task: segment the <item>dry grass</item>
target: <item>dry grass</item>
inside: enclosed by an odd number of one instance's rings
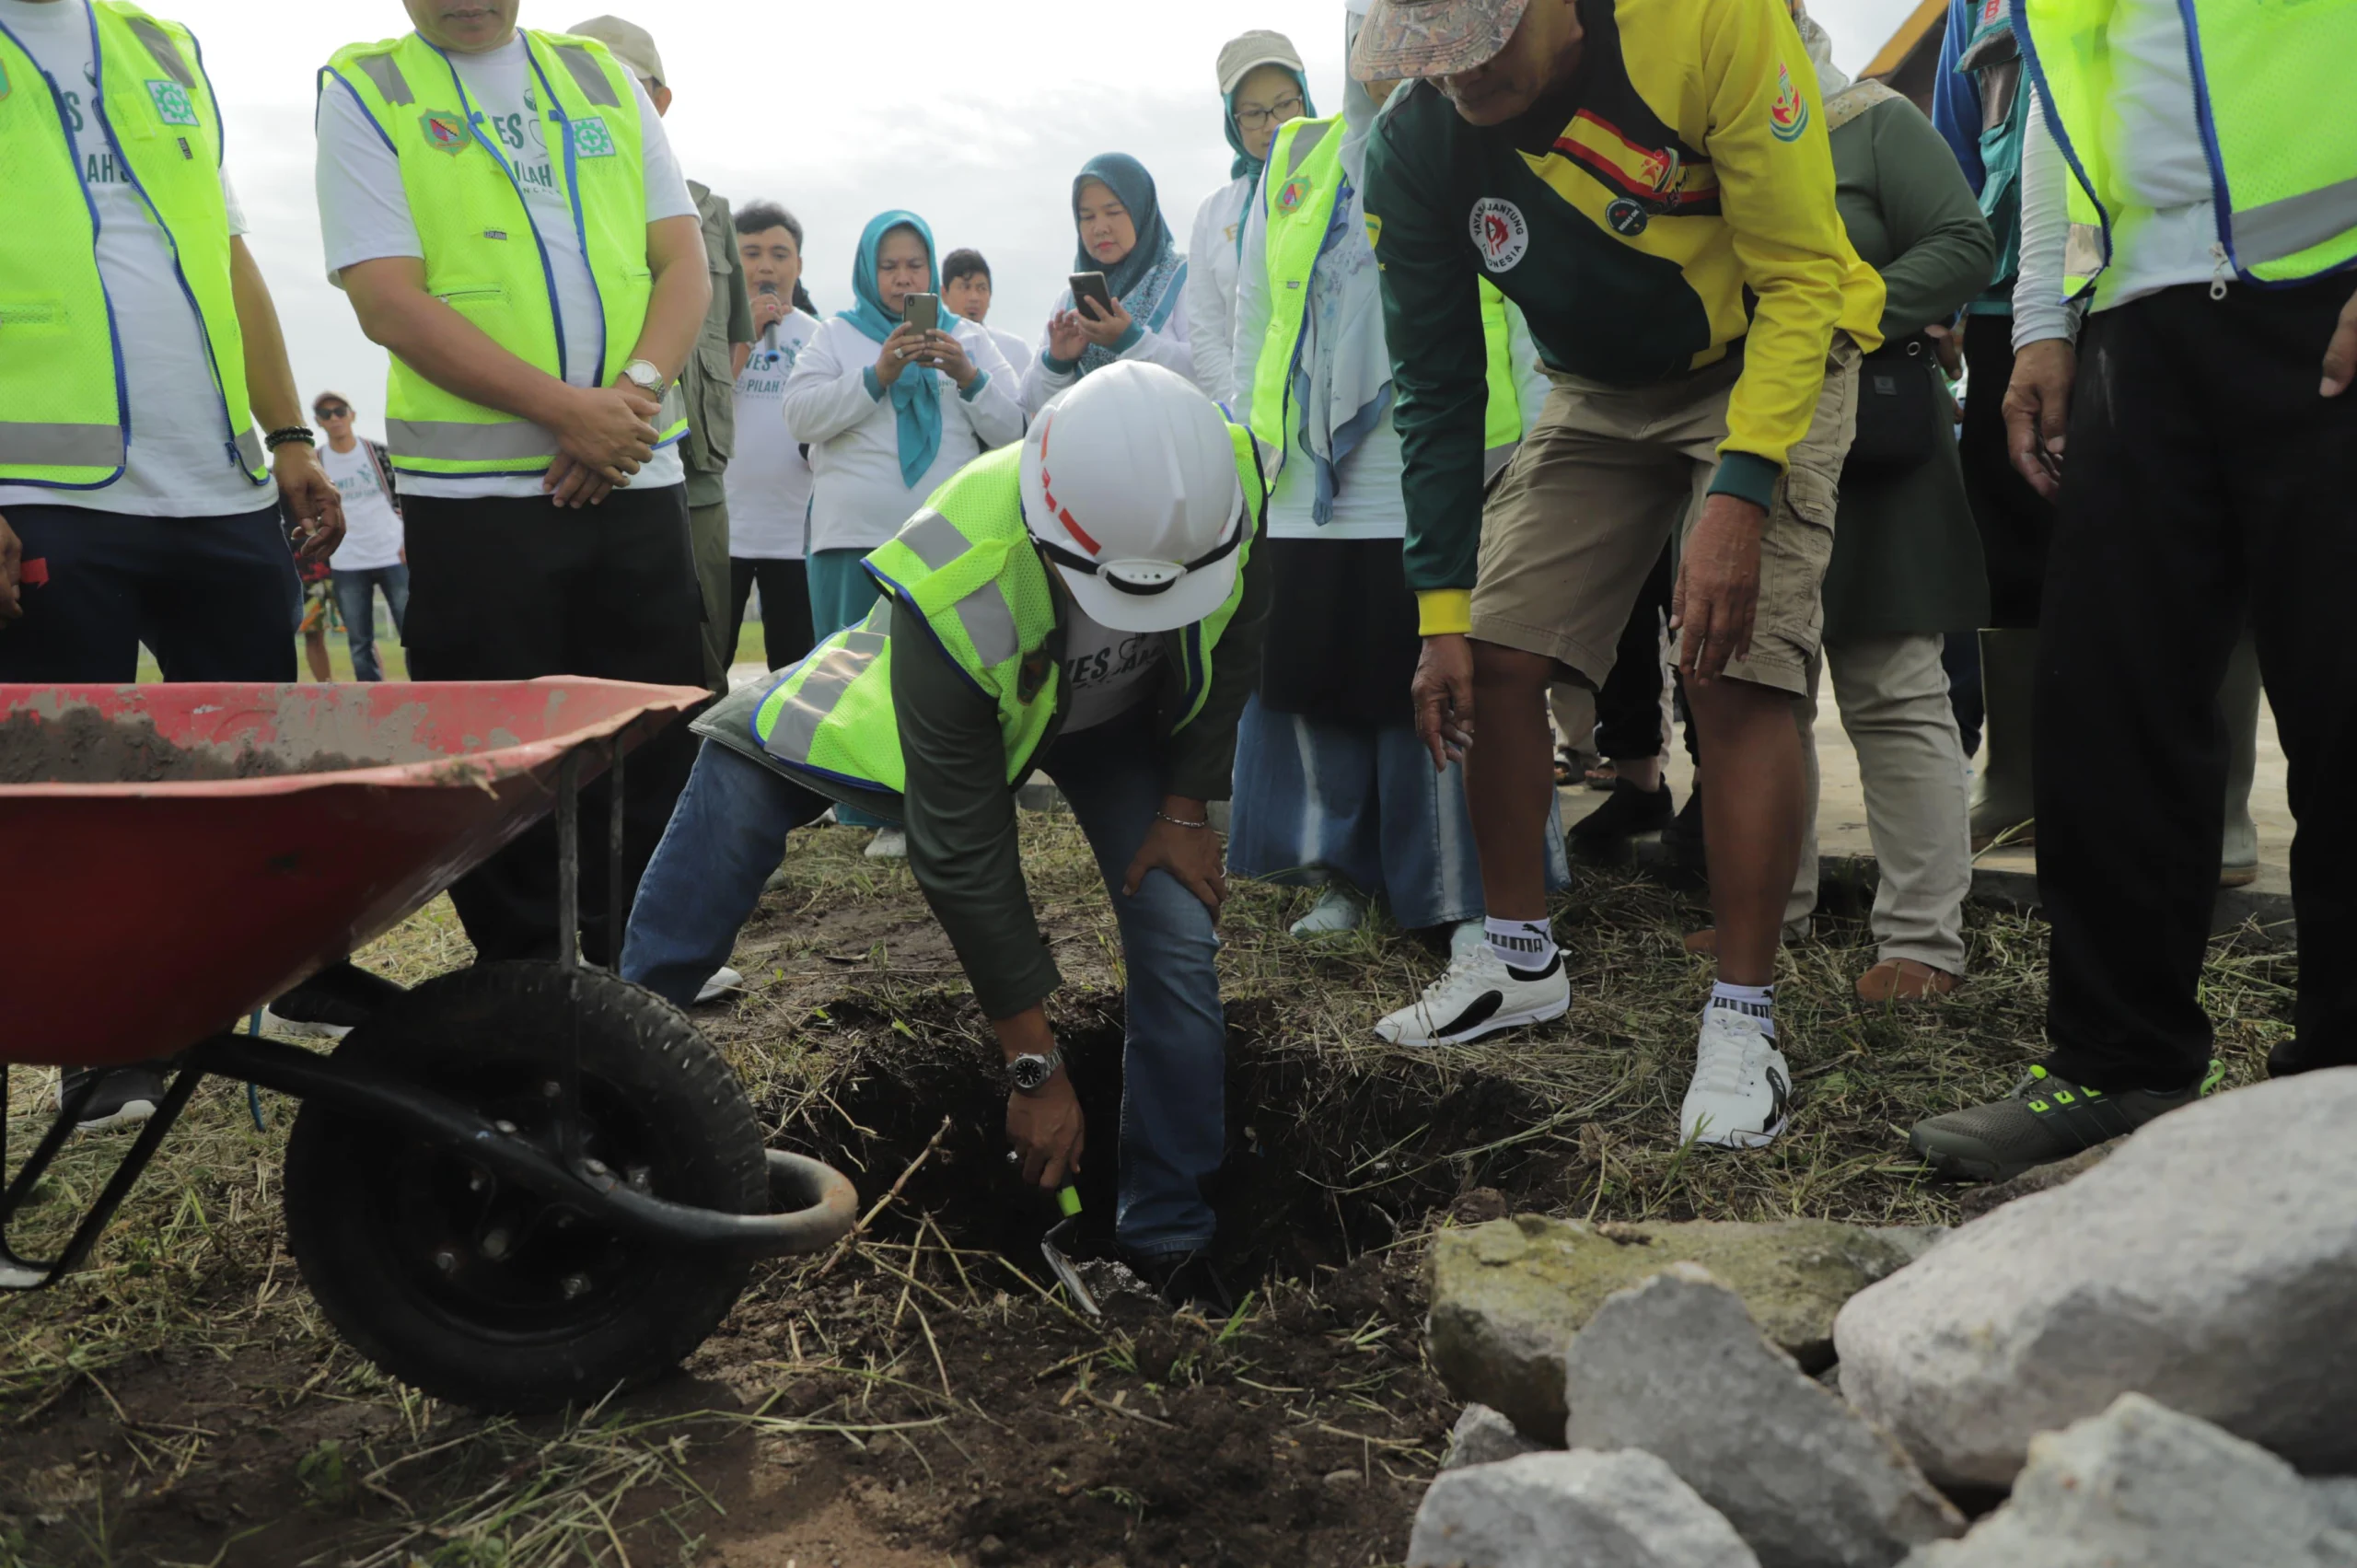
[[[1425,1054],[1381,1045],[1366,1026],[1439,971],[1439,957],[1384,924],[1312,946],[1286,935],[1310,893],[1240,884],[1224,923],[1226,991],[1260,1090],[1259,1137],[1282,1145],[1360,1237],[1369,1213],[1395,1219],[1409,1245],[1469,1190],[1503,1185],[1529,1205],[1602,1218],[1829,1216],[1905,1225],[1951,1220],[1953,1201],[1902,1157],[1910,1121],[2004,1091],[2037,1051],[2045,993],[2042,927],[2024,914],[1973,910],[1970,982],[1948,1002],[1908,1010],[1864,1008],[1849,988],[1872,954],[1861,921],[1832,917],[1783,957],[1778,1013],[1802,1098],[1791,1133],[1768,1152],[1705,1157],[1675,1146],[1676,1109],[1710,972],[1678,939],[1705,918],[1697,903],[1635,875],[1583,871],[1557,909],[1573,974],[1574,1007],[1565,1023],[1476,1050]],[[377,1522],[314,1560],[462,1568],[624,1560],[617,1521],[632,1520],[633,1561],[691,1561],[714,1508],[686,1462],[714,1420],[590,1414],[530,1429],[467,1416],[394,1387],[339,1344],[298,1282],[277,1214],[278,1155],[294,1107],[268,1095],[257,1132],[241,1086],[214,1082],[203,1089],[84,1272],[56,1290],[0,1303],[0,1438],[17,1472],[0,1480],[0,1564],[156,1562],[123,1528],[124,1510],[157,1493],[197,1490],[261,1435],[292,1452],[304,1506],[374,1508]],[[853,1003],[933,1051],[982,1050],[983,1029],[903,867],[860,859],[864,833],[808,834],[737,956],[749,987],[706,1021],[777,1128],[802,1122],[893,1029],[835,1028],[830,1010]],[[798,1327],[770,1309],[798,1293],[793,1267],[764,1277],[739,1312],[787,1342],[767,1364],[780,1390],[817,1365],[852,1379],[833,1400],[761,1419],[821,1434],[872,1421],[860,1383],[943,1388],[936,1335],[948,1317],[1003,1310],[1008,1282],[973,1279],[990,1262],[921,1236],[865,1249],[861,1287],[903,1304],[875,1344],[829,1356],[819,1317]],[[1067,817],[1025,817],[1025,856],[1035,902],[1074,993],[1101,1003],[1120,984],[1120,953],[1094,863]],[[2205,992],[2232,1083],[2251,1078],[2288,1024],[2293,959],[2246,933],[2213,947]],[[12,1238],[29,1254],[59,1241],[111,1167],[119,1139],[75,1139]],[[369,967],[410,983],[464,963],[469,948],[442,900],[361,955]],[[235,1389],[231,1402],[165,1419],[118,1399],[119,1387],[161,1365]],[[20,1152],[39,1134],[46,1073],[12,1069],[9,1139]],[[888,914],[902,923],[856,953],[841,950],[842,921]],[[1116,1372],[1136,1347],[1116,1332],[1088,1353]],[[651,1557],[638,1547],[655,1527],[671,1544]]]

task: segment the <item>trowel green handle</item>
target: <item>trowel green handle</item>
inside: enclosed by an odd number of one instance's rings
[[[1060,1211],[1067,1218],[1077,1216],[1082,1212],[1082,1201],[1075,1187],[1068,1184],[1060,1189],[1057,1199]]]

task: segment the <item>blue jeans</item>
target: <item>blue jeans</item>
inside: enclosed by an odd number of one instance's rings
[[[382,587],[398,638],[405,619],[409,594],[409,573],[406,565],[398,563],[387,567],[332,571],[331,582],[337,607],[345,626],[355,680],[378,681],[383,679],[376,645],[374,610],[376,589]]]
[[[1070,805],[1097,860],[1116,912],[1128,973],[1117,1235],[1122,1246],[1138,1254],[1185,1251],[1211,1242],[1216,1223],[1202,1189],[1219,1167],[1224,1150],[1225,1025],[1215,962],[1219,943],[1210,912],[1177,880],[1157,869],[1131,898],[1119,889],[1166,793],[1155,745],[1144,712],[1061,740],[1043,762]],[[706,741],[672,819],[638,889],[623,950],[622,975],[684,1006],[727,958],[793,829],[816,820],[828,800],[726,746]]]

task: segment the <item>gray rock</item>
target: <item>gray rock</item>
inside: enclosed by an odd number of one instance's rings
[[[1967,1188],[1959,1196],[1958,1207],[1966,1221],[1980,1217],[2017,1199],[2063,1185],[2103,1161],[2122,1145],[2124,1139],[2114,1139],[2061,1161],[2038,1167],[2007,1181]]]
[[[1408,1568],[1756,1568],[1759,1560],[1732,1527],[1657,1458],[1642,1451],[1542,1453],[1442,1473],[1433,1483],[1417,1513],[1409,1551]]]
[[[2239,1089],[2170,1114],[2135,1134],[2119,1152],[2065,1186],[2017,1201],[1957,1231],[1916,1263],[1851,1299],[1836,1328],[1845,1396],[1898,1438],[1936,1484],[2004,1486],[2022,1466],[2032,1436],[2096,1414],[2131,1389],[2260,1444],[2313,1474],[2357,1470],[2357,1338],[2348,1320],[2357,1280],[2357,1068],[2340,1068]]]
[[[1888,1232],[1808,1219],[1759,1224],[1716,1222],[1596,1225],[1527,1215],[1437,1234],[1431,1253],[1428,1338],[1434,1365],[1457,1397],[1500,1410],[1528,1437],[1551,1447],[1562,1440],[1564,1347],[1606,1297],[1678,1261],[1698,1261],[1741,1296],[1767,1336],[1812,1372],[1831,1365],[1834,1314],[1850,1295],[1911,1262],[1926,1243],[1922,1231]]]
[[[2338,1528],[2357,1535],[2357,1477],[2329,1477],[2309,1481],[2311,1498],[2322,1511],[2325,1517]]]
[[[1575,1448],[1638,1448],[1657,1456],[1733,1526],[1767,1568],[1889,1568],[1916,1545],[1962,1533],[1963,1516],[1927,1482],[1898,1446],[1762,1337],[1740,1299],[1696,1264],[1677,1264],[1643,1283],[1608,1298],[1573,1341],[1567,1356],[1568,1442]]]
[[[1454,1427],[1441,1469],[1446,1470],[1502,1461],[1539,1450],[1542,1446],[1523,1436],[1508,1419],[1493,1409],[1475,1402],[1465,1407]]]
[[[2292,1467],[2253,1444],[2136,1394],[2128,1394],[2101,1415],[2035,1438],[2010,1500],[1960,1539],[1926,1546],[1907,1559],[1906,1568],[2351,1568],[2357,1563],[2357,1537],[2334,1527]]]

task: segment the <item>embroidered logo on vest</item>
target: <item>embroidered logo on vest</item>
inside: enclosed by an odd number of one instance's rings
[[[582,158],[616,157],[616,146],[602,117],[590,117],[571,122],[575,154]]]
[[[161,121],[169,125],[196,126],[201,124],[195,110],[186,91],[178,82],[168,80],[149,80],[145,84]]]
[[[1278,192],[1275,208],[1279,215],[1288,215],[1299,210],[1311,193],[1312,184],[1308,180],[1295,179],[1287,181]]]
[[[451,111],[429,111],[420,116],[420,123],[428,144],[437,150],[453,155],[462,151],[469,140],[466,121],[459,115]]]
[[[1471,211],[1470,234],[1486,271],[1501,274],[1514,269],[1528,250],[1529,233],[1526,217],[1515,204],[1502,198],[1485,197],[1476,202]]]

